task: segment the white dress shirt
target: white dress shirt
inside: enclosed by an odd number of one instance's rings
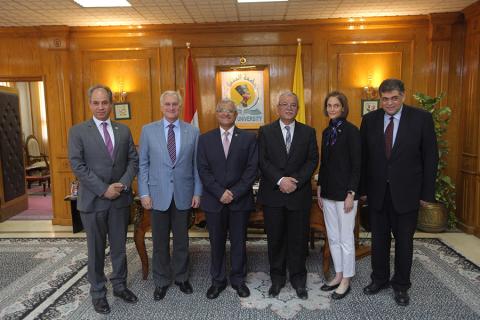
[[[105,143],[105,138],[104,134],[103,127],[102,123],[105,122],[107,123],[107,130],[110,135],[110,136],[112,143],[112,147],[115,147],[115,139],[113,131],[112,124],[110,119],[108,119],[104,121],[98,120],[97,118],[93,117],[94,123],[95,121],[96,126],[100,133]]]

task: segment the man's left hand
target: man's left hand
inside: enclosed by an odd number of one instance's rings
[[[194,208],[198,208],[200,205],[200,196],[194,195],[192,199],[191,207]]]

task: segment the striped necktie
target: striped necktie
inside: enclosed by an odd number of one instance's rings
[[[175,134],[173,130],[173,128],[176,126],[173,124],[169,124],[168,127],[168,134],[167,147],[170,158],[173,164],[176,160],[176,151]]]
[[[286,149],[288,155],[290,149],[291,143],[291,139],[290,126],[286,125],[285,127],[286,133],[285,144],[286,142]]]
[[[113,159],[113,145],[110,134],[109,133],[107,129],[108,124],[107,122],[103,122],[101,123],[103,128],[104,141],[108,152],[111,158]]]

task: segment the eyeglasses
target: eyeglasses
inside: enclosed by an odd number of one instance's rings
[[[233,114],[237,111],[235,110],[223,108],[218,109],[215,111],[218,113],[222,113]]]
[[[289,108],[291,109],[295,109],[299,106],[295,103],[290,103],[292,104],[284,103],[280,103],[279,106],[280,108],[285,109]]]
[[[397,103],[401,101],[402,96],[394,96],[389,98],[387,97],[382,97],[381,100],[382,103],[388,103],[390,101],[394,103]]]

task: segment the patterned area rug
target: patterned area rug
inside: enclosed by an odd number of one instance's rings
[[[407,308],[396,306],[391,289],[382,291],[375,296],[365,296],[361,290],[369,281],[370,261],[368,257],[357,261],[357,273],[352,284],[352,291],[344,300],[332,301],[328,294],[318,289],[324,281],[321,269],[320,243],[310,254],[308,261],[308,283],[309,299],[304,301],[297,298],[293,289],[288,284],[277,298],[268,298],[267,292],[270,285],[265,239],[248,241],[248,285],[252,294],[249,298],[239,299],[233,289],[228,288],[215,300],[209,300],[204,296],[210,284],[209,271],[209,242],[204,239],[191,239],[191,281],[195,292],[191,295],[184,295],[174,284],[169,288],[166,298],[159,302],[153,301],[154,284],[150,276],[147,281],[141,280],[141,265],[133,241],[129,240],[127,250],[129,265],[129,287],[138,295],[140,302],[134,305],[129,305],[112,296],[110,287],[108,297],[113,312],[107,316],[100,316],[93,311],[88,293],[89,285],[86,279],[86,244],[84,239],[0,239],[0,319],[218,319],[464,319],[480,319],[480,268],[437,239],[416,239],[412,275],[411,304]],[[151,241],[147,239],[147,246],[151,251]]]

